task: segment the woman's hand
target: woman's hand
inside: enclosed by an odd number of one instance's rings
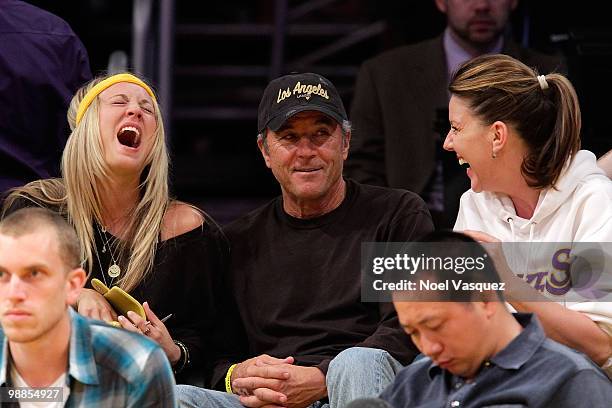
[[[158,343],[162,347],[173,366],[180,358],[181,354],[181,350],[174,342],[165,326],[150,308],[147,302],[143,303],[147,321],[134,312],[129,311],[127,318],[123,316],[119,316],[118,320],[122,327],[130,331],[140,333],[150,338]]]
[[[482,245],[485,249],[494,263],[496,270],[502,279],[506,280],[508,278],[515,275],[514,274],[509,267],[504,253],[502,247],[501,241],[495,237],[481,231],[470,230],[466,230],[461,232]]]
[[[83,288],[77,300],[77,310],[79,314],[91,318],[108,322],[115,321],[117,320],[117,314],[105,298],[99,293],[92,289]]]
[[[495,237],[481,231],[466,230],[462,232],[481,244],[486,250],[494,264],[497,273],[502,282],[506,283],[504,294],[507,301],[514,307],[518,309],[516,302],[522,300],[546,301],[547,299],[542,294],[538,292],[524,280],[516,274],[519,273],[525,273],[528,271],[513,271],[510,267],[506,256],[502,247],[502,242]],[[515,242],[509,245],[517,245]]]

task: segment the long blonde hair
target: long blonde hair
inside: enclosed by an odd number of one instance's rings
[[[61,165],[62,179],[39,180],[20,188],[14,189],[5,202],[5,209],[10,207],[15,200],[20,197],[32,200],[40,204],[54,207],[66,216],[75,229],[81,246],[81,258],[87,265],[90,272],[93,268],[96,252],[94,230],[94,222],[102,223],[102,210],[100,192],[100,185],[110,172],[104,158],[99,125],[99,98],[95,98],[77,126],[76,121],[76,113],[80,102],[90,89],[109,76],[103,76],[93,80],[78,90],[72,99],[67,114],[68,121],[72,131],[64,150]],[[135,288],[147,275],[152,269],[157,243],[160,236],[163,217],[170,203],[168,184],[169,159],[165,141],[162,116],[156,100],[152,98],[157,122],[152,149],[147,156],[139,187],[140,199],[128,218],[128,223],[123,239],[119,240],[119,257],[122,268],[125,272],[116,284],[128,292]]]

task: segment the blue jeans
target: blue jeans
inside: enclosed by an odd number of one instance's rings
[[[396,374],[403,366],[386,351],[378,349],[354,347],[345,350],[336,356],[330,363],[326,377],[326,381],[329,403],[318,401],[312,404],[311,408],[342,408],[349,402],[357,398],[376,397],[392,382]],[[177,385],[177,391],[180,407],[234,408],[242,408],[237,395],[186,385]]]

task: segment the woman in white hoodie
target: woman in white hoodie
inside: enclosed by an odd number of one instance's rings
[[[480,242],[554,242],[557,247],[553,252],[539,251],[530,243],[528,251],[508,261],[513,270],[525,279],[517,285],[530,285],[531,296],[514,296],[507,292],[510,302],[517,311],[535,313],[551,338],[585,353],[597,363],[607,368],[612,364],[612,303],[599,301],[612,293],[612,264],[601,269],[595,279],[592,301],[568,302],[565,296],[572,287],[572,280],[565,274],[574,242],[612,242],[612,183],[597,166],[595,157],[591,152],[580,150],[580,134],[581,120],[578,99],[570,82],[560,74],[541,75],[513,58],[502,55],[489,55],[473,59],[459,68],[450,84],[449,118],[451,127],[444,144],[445,149],[456,153],[460,164],[467,164],[471,187],[462,197],[454,230],[465,231]],[[541,295],[557,302],[536,302]]]

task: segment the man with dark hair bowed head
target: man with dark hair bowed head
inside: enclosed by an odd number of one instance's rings
[[[359,182],[407,189],[421,195],[427,203],[437,228],[452,228],[458,210],[461,194],[469,188],[464,171],[457,163],[454,157],[443,151],[442,141],[448,130],[448,102],[450,97],[447,87],[453,72],[464,62],[479,55],[501,53],[510,55],[543,72],[551,72],[564,68],[560,58],[544,55],[518,45],[506,34],[509,17],[517,5],[518,0],[434,0],[438,10],[446,15],[447,24],[443,33],[429,40],[392,49],[363,63],[358,76],[351,109],[354,131],[350,157],[346,164],[346,174]]]
[[[168,361],[163,350],[153,341],[99,321],[90,320],[78,314],[72,308],[86,280],[86,274],[81,266],[79,245],[75,230],[60,216],[43,208],[26,208],[12,213],[0,222],[0,398],[1,406],[93,407],[175,407],[175,381]]]
[[[225,230],[231,244],[230,281],[247,334],[250,359],[219,365],[215,374],[218,383],[224,384],[225,393],[179,386],[179,400],[187,406],[230,407],[275,405],[293,407],[341,407],[355,398],[378,395],[393,379],[398,369],[414,360],[416,350],[398,325],[397,317],[390,303],[361,303],[360,255],[362,242],[412,241],[431,231],[433,225],[425,203],[412,192],[363,185],[342,177],[343,163],[347,157],[351,138],[349,121],[337,90],[326,78],[314,73],[288,75],[275,79],[267,86],[259,107],[257,143],[266,164],[280,184],[281,196],[229,225]]]
[[[612,400],[612,384],[603,371],[584,355],[546,337],[536,314],[510,313],[506,308],[502,292],[472,290],[457,292],[450,286],[449,291],[431,291],[427,293],[393,292],[393,300],[401,325],[424,356],[400,372],[393,383],[378,398],[354,402],[350,408],[370,408],[388,406],[396,408],[413,407],[455,407],[459,408],[494,407],[566,408],[583,407],[601,408],[609,407]],[[481,254],[485,251],[480,245],[465,235],[453,232],[437,232],[423,238],[424,241],[448,244],[447,256],[464,256],[466,244],[480,248]],[[475,272],[471,278],[468,273],[461,275],[462,279],[500,281],[493,263],[489,261],[483,272]],[[438,270],[433,272],[424,271],[428,279],[442,281],[448,275]]]

